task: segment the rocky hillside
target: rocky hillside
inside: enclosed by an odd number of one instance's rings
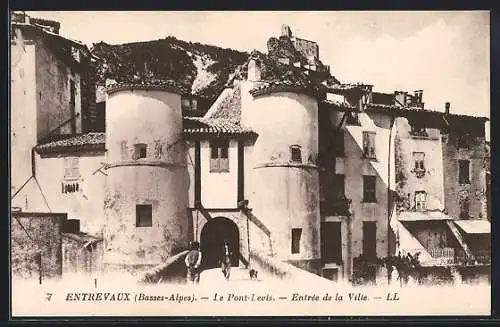
[[[117,82],[130,82],[172,80],[178,83],[193,94],[206,98],[208,102],[214,101],[224,88],[233,78],[246,79],[247,71],[246,63],[250,56],[259,60],[261,64],[262,79],[268,81],[277,81],[305,85],[318,84],[326,81],[329,84],[338,84],[338,80],[327,71],[321,61],[317,59],[312,63],[299,52],[288,37],[269,38],[267,43],[268,53],[265,54],[255,50],[251,53],[244,52],[208,45],[183,41],[171,36],[164,39],[116,45],[112,45],[102,42],[92,45],[92,53],[104,60],[98,64],[97,71],[98,75],[97,86],[99,95],[108,78]],[[318,69],[313,72],[306,73],[303,67],[313,63]]]
[[[197,43],[187,42],[171,37],[159,40],[113,45],[102,42],[93,44],[92,53],[104,60],[97,68],[98,78],[97,83],[99,87],[105,85],[106,79],[111,79],[117,82],[129,82],[145,80],[153,81],[164,80],[172,80],[176,81],[196,95],[202,96],[213,99],[220,93],[237,68],[249,58],[249,53]]]

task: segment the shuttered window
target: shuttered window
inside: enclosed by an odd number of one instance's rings
[[[415,170],[425,170],[424,162],[425,154],[422,152],[415,152],[413,153],[415,164]]]
[[[416,192],[415,193],[415,209],[419,211],[423,211],[426,210],[426,195],[427,195],[425,191],[418,191]]]
[[[214,140],[210,142],[210,150],[211,154],[210,159],[210,172],[229,172],[229,140]]]
[[[363,176],[363,202],[376,202],[376,176]]]
[[[65,158],[64,159],[65,169],[64,176],[64,180],[76,180],[80,179],[79,158],[77,157],[67,157]]]

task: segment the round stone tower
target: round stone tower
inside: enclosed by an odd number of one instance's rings
[[[158,84],[152,85],[116,84],[107,90],[108,96],[106,107],[106,137],[107,159],[105,201],[104,205],[106,218],[103,236],[105,244],[103,264],[134,265],[155,265],[164,262],[168,257],[186,247],[188,240],[188,221],[187,216],[189,180],[186,163],[186,150],[182,135],[181,91],[169,84]]]
[[[311,271],[318,271],[320,259],[320,246],[319,179],[317,166],[318,144],[318,102],[314,95],[301,88],[289,86],[270,86],[266,85],[250,91],[253,97],[252,105],[245,114],[245,121],[258,135],[251,157],[252,175],[251,190],[249,206],[255,214],[271,231],[271,253],[279,259],[292,262],[299,266]]]

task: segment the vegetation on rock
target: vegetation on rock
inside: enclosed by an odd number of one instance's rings
[[[125,82],[135,82],[147,80],[151,82],[170,80],[177,82],[191,91],[194,83],[198,76],[207,74],[213,78],[207,79],[206,86],[198,81],[197,87],[192,93],[200,96],[215,99],[222,90],[236,68],[246,62],[249,53],[202,44],[183,41],[170,36],[164,39],[115,45],[108,44],[104,42],[93,44],[92,53],[104,60],[97,65],[97,86],[104,86],[108,78],[120,83]]]

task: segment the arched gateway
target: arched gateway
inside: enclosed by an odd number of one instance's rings
[[[224,240],[227,240],[233,255],[232,255],[231,260],[232,266],[238,266],[240,246],[239,243],[239,231],[237,225],[230,219],[223,217],[215,217],[207,222],[202,229],[200,237],[200,245],[203,255],[202,266],[206,269],[220,267],[220,260],[223,254],[224,246]]]

